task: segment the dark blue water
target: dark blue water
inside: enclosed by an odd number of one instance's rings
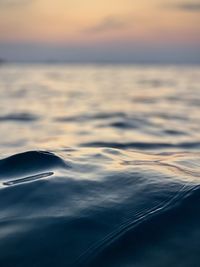
[[[163,267],[167,266],[200,267],[200,119],[200,71],[199,67],[185,66],[153,66],[51,66],[5,65],[0,68],[0,146],[1,150],[0,169],[0,267],[37,267],[56,266],[60,267],[73,266],[125,267],[129,266],[140,267]]]

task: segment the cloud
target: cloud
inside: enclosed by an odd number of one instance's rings
[[[100,22],[93,26],[86,29],[85,30],[86,32],[93,33],[100,33],[109,31],[113,30],[117,30],[125,27],[128,26],[129,22],[129,19],[123,18],[119,16],[106,16],[108,17],[104,17]]]
[[[195,12],[200,12],[200,1],[195,1],[197,2],[183,2],[179,4],[175,5],[174,6],[174,7],[184,11]]]

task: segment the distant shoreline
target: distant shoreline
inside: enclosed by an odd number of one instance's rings
[[[1,59],[0,60],[0,65],[8,64],[11,65],[19,64],[22,65],[30,65],[28,64],[35,65],[101,65],[99,66],[104,65],[123,65],[150,66],[154,65],[155,66],[200,66],[200,62],[153,62],[146,62],[132,61],[128,62],[124,61],[61,61],[51,60],[31,61],[12,61]]]

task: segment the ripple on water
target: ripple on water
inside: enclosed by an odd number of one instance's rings
[[[36,121],[40,118],[36,116],[37,115],[26,113],[10,113],[12,114],[3,115],[5,116],[0,116],[0,122],[10,122],[8,121],[14,122],[12,121],[21,122],[31,122]]]
[[[180,267],[199,267],[200,237],[200,205],[199,173],[200,168],[199,139],[200,126],[199,105],[199,66],[135,66],[89,65],[85,66],[75,65],[9,65],[2,65],[0,73],[0,104],[2,112],[0,118],[0,138],[1,142],[0,179],[0,267],[64,267],[68,266],[101,267],[161,267],[175,266]]]
[[[198,164],[195,165],[196,173],[192,173],[192,163],[194,158],[198,158],[199,154],[187,153],[165,153],[159,154],[109,148],[84,148],[58,152],[58,156],[54,153],[38,151],[29,151],[0,160],[0,170],[4,173],[1,178],[6,186],[1,188],[0,193],[0,252],[0,265],[5,266],[33,266],[39,262],[44,266],[107,266],[122,266],[127,265],[146,266],[159,266],[160,260],[166,260],[163,266],[168,266],[169,262],[174,266],[179,263],[183,266],[192,266],[197,260],[199,256],[198,248],[200,237],[199,225],[200,221],[198,202],[200,198]],[[182,253],[187,249],[192,257],[180,259],[175,252]],[[16,178],[11,180],[14,170]],[[170,257],[166,258],[166,252]]]

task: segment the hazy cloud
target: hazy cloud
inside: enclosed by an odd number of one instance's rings
[[[191,2],[187,1],[189,2],[183,2],[176,5],[174,5],[174,7],[180,9],[184,11],[195,12],[200,12],[200,1],[193,2],[189,1]]]
[[[123,28],[129,24],[129,19],[124,18],[119,16],[110,16],[103,18],[100,22],[93,26],[86,29],[84,30],[90,33],[99,33],[112,30],[117,30],[121,28]]]

